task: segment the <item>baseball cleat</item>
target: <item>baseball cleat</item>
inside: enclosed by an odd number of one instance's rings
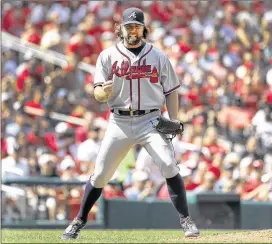
[[[181,224],[181,226],[185,234],[185,237],[199,237],[200,235],[200,233],[197,227],[196,228],[196,224],[192,220],[190,216],[189,216],[184,219],[182,219]]]
[[[78,236],[82,228],[83,229],[85,227],[86,223],[79,219],[75,218],[69,225],[65,230],[63,234],[62,233],[62,238],[63,240],[70,239],[77,239]]]

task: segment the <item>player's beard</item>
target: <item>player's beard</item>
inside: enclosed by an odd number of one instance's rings
[[[128,44],[133,46],[138,44],[141,40],[142,38],[138,36],[134,36],[128,35],[125,39]]]

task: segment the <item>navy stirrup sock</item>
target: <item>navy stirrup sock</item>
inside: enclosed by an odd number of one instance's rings
[[[189,216],[188,204],[187,203],[186,192],[183,179],[180,174],[177,174],[177,175],[171,178],[166,179],[166,181],[170,198],[173,204],[178,212],[181,219],[185,218],[188,216]]]
[[[89,181],[86,183],[85,190],[79,212],[77,216],[77,218],[81,219],[84,222],[86,222],[88,217],[88,215],[91,209],[100,196],[102,192],[103,188],[95,188]]]

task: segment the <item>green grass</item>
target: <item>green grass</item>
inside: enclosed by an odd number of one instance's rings
[[[83,230],[77,240],[61,240],[62,230],[31,230],[27,229],[23,230],[11,229],[2,229],[2,243],[183,243],[192,240],[184,238],[182,230]],[[201,231],[202,237],[212,235],[222,231]]]

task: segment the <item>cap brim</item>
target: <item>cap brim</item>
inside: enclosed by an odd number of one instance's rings
[[[144,26],[144,24],[140,22],[136,21],[128,21],[124,23],[123,24],[123,25],[132,24],[138,24]]]

